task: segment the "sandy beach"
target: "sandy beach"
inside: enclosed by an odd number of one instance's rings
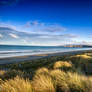
[[[89,50],[79,50],[81,51],[76,51],[62,52],[56,53],[44,54],[30,55],[21,56],[11,57],[4,58],[0,58],[0,64],[8,64],[20,62],[27,61],[35,59],[46,58],[46,57],[57,56],[68,55],[72,55],[81,53],[91,51]]]

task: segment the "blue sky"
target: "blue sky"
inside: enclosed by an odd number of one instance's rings
[[[73,44],[92,44],[92,0],[0,0],[0,27],[7,27],[14,30],[19,31],[19,33],[15,34],[14,32],[12,33],[10,32],[7,37],[8,40],[5,39],[6,34],[5,36],[4,32],[2,35],[0,32],[0,44],[6,44],[29,45],[54,45]],[[21,36],[21,34],[24,32],[26,33]],[[25,38],[23,38],[23,35],[24,35]],[[28,35],[28,36],[26,35],[27,33]],[[10,35],[10,39],[9,37]]]

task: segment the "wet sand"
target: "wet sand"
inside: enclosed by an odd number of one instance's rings
[[[30,60],[44,58],[54,56],[58,56],[67,55],[71,55],[78,54],[90,51],[91,50],[79,50],[81,51],[76,51],[62,52],[57,53],[43,54],[32,55],[20,56],[12,57],[4,58],[0,58],[0,64],[7,64],[19,62],[28,61]]]

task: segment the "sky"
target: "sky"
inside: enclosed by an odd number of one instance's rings
[[[92,45],[92,0],[0,0],[0,44],[20,45],[34,45],[39,46],[37,45],[44,46],[53,46],[69,44],[85,44]]]

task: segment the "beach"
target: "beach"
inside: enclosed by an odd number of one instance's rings
[[[92,50],[78,50],[80,51],[75,51],[61,52],[56,53],[42,54],[30,55],[18,56],[12,57],[0,58],[0,64],[10,64],[15,63],[22,62],[26,61],[24,62],[37,59],[50,57],[55,56],[60,56],[69,55],[73,55],[82,53],[86,52],[90,52]]]
[[[5,90],[2,92],[8,92],[8,90],[11,90],[11,92],[14,90],[16,91],[16,88],[18,91],[16,92],[92,92],[92,54],[92,50],[81,50],[79,51],[74,51],[64,52],[45,54],[40,54],[32,55],[20,56],[4,58],[0,59],[0,81],[2,90]],[[24,90],[27,89],[28,91]]]

